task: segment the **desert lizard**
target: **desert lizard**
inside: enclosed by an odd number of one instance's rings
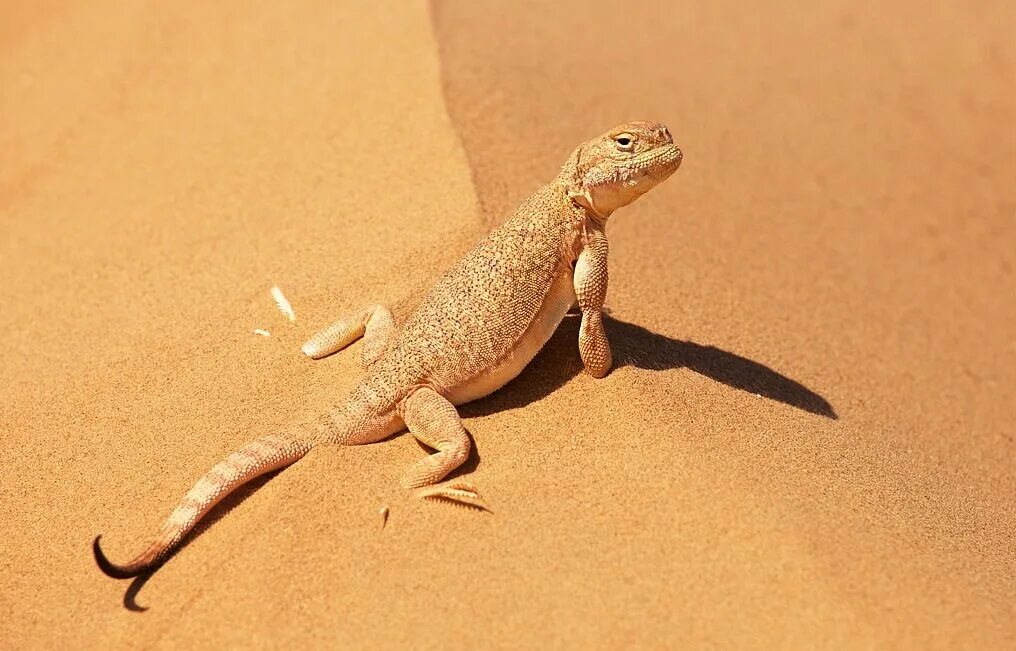
[[[468,458],[471,442],[455,407],[490,394],[518,375],[549,339],[568,311],[577,304],[582,314],[577,343],[585,371],[597,378],[605,377],[612,365],[611,349],[604,330],[601,313],[607,288],[607,240],[604,229],[609,216],[670,176],[679,167],[683,156],[666,127],[660,123],[634,122],[617,127],[575,148],[557,177],[524,201],[511,218],[490,233],[440,278],[400,329],[388,309],[374,304],[321,330],[302,346],[303,353],[317,360],[364,338],[361,360],[367,371],[349,395],[319,420],[303,424],[286,433],[260,437],[226,457],[197,482],[167,519],[147,550],[123,565],[110,562],[100,548],[100,535],[92,542],[95,559],[102,571],[115,578],[131,578],[163,562],[194,526],[222,498],[251,479],[297,462],[319,443],[355,445],[380,441],[406,429],[435,452],[411,466],[403,476],[402,485],[413,489],[438,483]],[[460,481],[453,490],[467,490]]]

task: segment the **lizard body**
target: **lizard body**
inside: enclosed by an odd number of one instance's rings
[[[607,241],[604,229],[611,212],[628,204],[671,175],[683,159],[667,128],[659,123],[635,122],[620,126],[576,148],[555,179],[528,198],[504,224],[494,230],[439,279],[399,329],[386,307],[375,305],[322,329],[303,345],[303,352],[314,359],[330,355],[363,336],[362,361],[368,371],[348,396],[318,421],[301,425],[284,434],[260,437],[216,464],[185,496],[146,550],[128,563],[115,565],[104,556],[97,536],[92,546],[97,563],[106,574],[118,578],[134,576],[162,562],[194,526],[222,497],[249,480],[298,461],[318,443],[353,445],[380,441],[405,429],[436,452],[411,466],[402,479],[404,487],[415,488],[437,483],[467,459],[471,442],[454,407],[490,394],[518,375],[549,339],[566,314],[576,303],[582,312],[578,347],[586,371],[597,378],[608,374],[612,358],[600,315],[607,287]]]

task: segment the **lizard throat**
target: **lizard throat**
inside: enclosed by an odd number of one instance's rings
[[[592,194],[588,189],[584,189],[582,193],[569,193],[569,199],[573,209],[583,217],[590,219],[597,223],[601,228],[605,226],[608,218],[612,213],[609,211],[602,211],[597,208],[593,199]]]

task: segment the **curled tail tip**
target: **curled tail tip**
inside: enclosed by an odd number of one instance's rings
[[[101,534],[96,536],[93,542],[92,547],[95,560],[100,570],[109,577],[117,579],[123,579],[132,578],[142,573],[146,568],[142,567],[137,569],[117,565],[108,560],[100,547]]]

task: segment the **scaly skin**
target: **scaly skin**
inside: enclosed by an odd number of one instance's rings
[[[683,158],[666,127],[659,123],[635,122],[619,126],[575,149],[555,180],[532,194],[504,224],[494,230],[439,279],[399,331],[388,309],[375,305],[322,329],[302,347],[312,359],[332,354],[363,336],[362,361],[369,371],[348,396],[318,422],[302,425],[283,435],[262,437],[240,449],[212,468],[187,494],[146,550],[126,564],[113,564],[104,556],[97,536],[92,546],[97,563],[106,574],[116,578],[132,577],[160,564],[215,503],[248,480],[298,461],[317,443],[353,445],[379,441],[404,429],[436,452],[412,465],[403,477],[403,486],[416,488],[438,483],[467,459],[471,442],[454,406],[490,394],[515,377],[549,339],[569,308],[577,303],[581,311],[579,350],[586,372],[599,379],[608,373],[613,362],[601,315],[607,288],[607,240],[604,229],[609,216],[673,174]],[[445,494],[463,493],[465,502],[474,502],[469,487],[460,481]]]

